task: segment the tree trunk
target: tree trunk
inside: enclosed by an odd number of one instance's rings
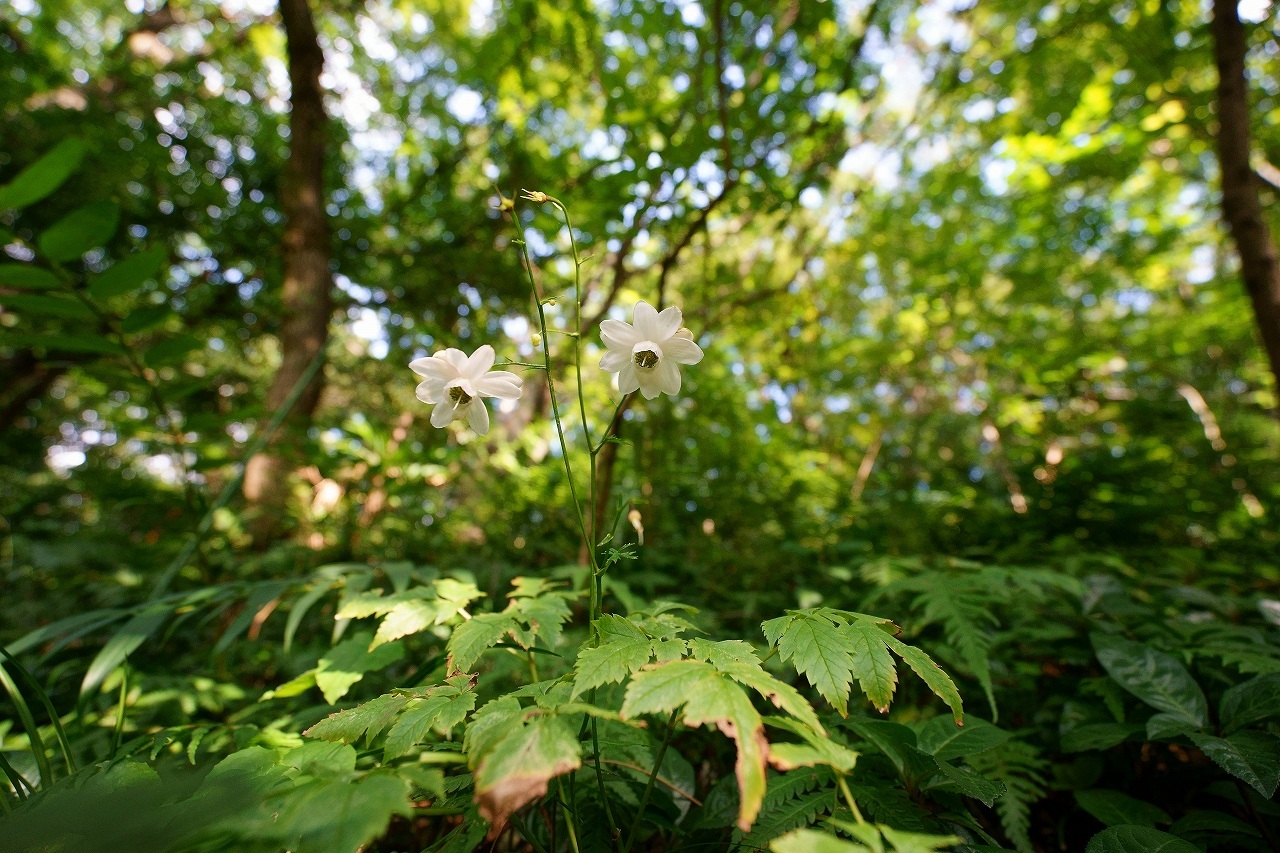
[[[1245,31],[1238,15],[1237,0],[1213,0],[1213,30],[1219,79],[1217,104],[1219,121],[1217,143],[1223,187],[1223,211],[1240,258],[1241,274],[1252,303],[1258,328],[1278,390],[1280,386],[1280,266],[1275,245],[1268,230],[1259,198],[1257,179],[1250,163],[1251,140],[1245,72],[1246,40]]]
[[[320,81],[324,60],[308,0],[280,0],[280,11],[285,31],[291,90],[290,151],[282,176],[281,198],[286,220],[281,249],[283,264],[282,316],[279,337],[283,359],[267,393],[266,404],[269,413],[284,405],[311,363],[327,342],[332,308],[329,234],[326,220],[323,175],[327,124]],[[288,443],[278,443],[269,450],[253,457],[247,467],[243,491],[252,508],[252,530],[256,544],[263,544],[282,533],[287,496]],[[295,431],[307,428],[324,386],[321,371],[299,397],[286,423]]]

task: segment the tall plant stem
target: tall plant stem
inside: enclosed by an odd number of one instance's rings
[[[593,624],[600,616],[599,571],[595,548],[577,492],[563,421],[555,389],[544,301],[539,292],[527,243],[521,235],[518,241],[537,312],[551,408],[578,526],[587,550],[590,570],[590,617]],[[574,365],[577,381],[577,391],[585,441],[589,452],[592,448],[581,377],[581,285],[580,272],[581,262],[568,213],[560,202],[540,194],[526,193],[531,199],[552,202],[562,213],[569,231],[575,265],[574,274],[575,323],[574,342]],[[619,833],[606,792],[599,752],[598,724],[594,717],[589,722],[594,756],[593,760],[598,789],[610,827],[617,841]],[[595,465],[595,452],[590,452],[591,485],[590,490],[590,510],[594,515]],[[520,227],[518,216],[512,211],[516,229]]]
[[[635,840],[636,834],[642,821],[646,807],[671,739],[674,733],[678,710],[673,710],[668,721],[660,748],[655,758],[654,763],[636,813],[623,848],[624,853],[629,853]]]

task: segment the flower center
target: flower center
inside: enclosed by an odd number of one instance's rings
[[[655,343],[648,341],[643,341],[633,346],[633,362],[637,368],[648,370],[655,368],[662,356],[661,348]]]
[[[467,392],[469,390],[460,384],[456,384],[448,387],[448,396],[456,408],[464,406],[470,403],[474,398],[472,394]]]

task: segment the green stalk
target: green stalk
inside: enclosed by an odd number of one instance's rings
[[[644,813],[666,752],[674,732],[678,711],[673,710],[669,718],[660,749],[656,757],[625,844],[623,849],[624,853],[628,853],[631,849],[643,818]]]
[[[847,805],[854,816],[857,824],[864,824],[865,820],[859,809],[853,796],[847,784],[844,774],[839,774],[837,777],[839,789]]]
[[[60,718],[47,694],[28,670],[1,645],[0,653],[9,663],[18,675],[41,702],[50,718],[64,758],[64,762],[69,776],[76,772],[77,766],[71,746]]]
[[[551,406],[571,495],[581,534],[588,553],[590,572],[590,619],[593,624],[601,612],[599,573],[596,551],[577,492],[564,429],[554,384],[544,304],[538,290],[526,241],[521,237],[516,241],[520,248],[537,311]],[[577,392],[585,437],[590,453],[590,510],[594,519],[596,452],[592,450],[581,376],[581,295],[580,272],[581,262],[569,217],[562,203],[541,193],[535,195],[526,191],[526,195],[533,200],[551,202],[563,213],[569,231],[575,264],[575,277],[574,286],[576,310],[576,325],[574,334],[574,363],[577,379]],[[620,841],[617,823],[613,816],[605,786],[599,752],[598,723],[594,717],[589,721],[594,755],[593,760],[598,789],[607,819],[616,841]],[[519,229],[519,220],[513,211],[513,224]]]
[[[9,780],[14,789],[16,798],[21,802],[26,800],[33,789],[29,782],[14,768],[4,756],[3,752],[0,752],[0,770]],[[1,801],[5,804],[6,811],[9,810],[7,794]]]
[[[121,666],[121,681],[117,712],[109,757],[114,759],[121,745],[124,726],[128,688],[128,674],[129,670],[127,666]]]
[[[8,693],[16,709],[19,718],[28,736],[29,744],[38,768],[42,786],[51,783],[54,778],[46,753],[45,746],[27,702],[4,667],[0,664],[0,683]]]

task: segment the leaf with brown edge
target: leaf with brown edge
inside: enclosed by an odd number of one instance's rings
[[[512,814],[546,794],[550,779],[581,767],[581,748],[575,731],[565,719],[555,716],[537,715],[505,734],[479,762],[475,769],[475,794],[479,812],[491,824],[488,838],[493,839],[501,832]]]
[[[634,676],[629,684],[621,712],[623,719],[645,714],[666,714],[683,707],[684,722],[690,726],[713,724],[734,741],[737,748],[736,774],[741,794],[737,824],[744,832],[749,831],[761,808],[766,788],[766,765],[769,749],[763,730],[763,722],[745,690],[730,677],[701,661],[681,660],[646,667]]]

